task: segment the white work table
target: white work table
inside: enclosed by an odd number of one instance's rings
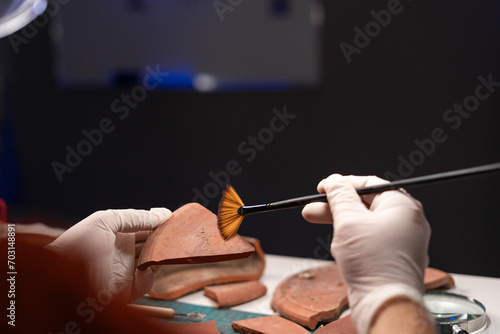
[[[289,276],[299,272],[330,263],[330,261],[290,257],[286,256],[272,255],[267,254],[266,257],[266,265],[264,273],[260,280],[267,288],[268,290],[266,295],[258,299],[239,306],[233,307],[233,309],[241,311],[264,314],[275,314],[270,306],[270,302],[275,289],[279,283]],[[487,330],[480,332],[483,334],[496,334],[500,333],[500,278],[495,278],[476,276],[457,274],[451,274],[457,286],[449,291],[451,292],[461,294],[480,301],[486,307],[486,311],[489,321],[489,326]],[[201,290],[178,299],[178,301],[186,303],[204,306],[215,307],[215,302],[205,296]]]

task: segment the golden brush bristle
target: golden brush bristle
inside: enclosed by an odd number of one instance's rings
[[[240,226],[244,216],[239,214],[238,211],[239,208],[244,205],[242,201],[237,193],[231,185],[227,185],[226,189],[223,191],[221,201],[220,199],[218,210],[218,227],[221,234],[224,239],[228,240],[236,234]]]

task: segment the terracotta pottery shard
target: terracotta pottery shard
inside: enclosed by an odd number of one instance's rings
[[[274,293],[272,300],[272,307],[283,316],[308,328],[313,329],[321,322],[330,322],[336,320],[344,310],[348,308],[347,292],[347,288],[335,262],[318,268],[302,272],[292,276],[286,279],[279,284]],[[426,268],[424,282],[426,290],[441,288],[449,288],[454,286],[454,281],[450,275],[437,269]]]
[[[203,263],[222,261],[245,258],[251,255],[256,250],[240,236],[236,235],[228,241],[224,240],[220,234],[217,225],[217,216],[197,203],[189,203],[176,210],[170,219],[155,230],[147,240],[140,255],[138,269],[143,271],[151,265],[166,264]]]
[[[253,238],[245,237],[243,238],[252,245],[256,250],[251,256],[247,258],[214,263],[198,264],[184,264],[159,266],[155,274],[155,279],[153,288],[148,293],[154,298],[169,300],[178,298],[189,293],[199,290],[208,285],[220,284],[253,280],[257,280],[262,276],[265,266],[265,257],[259,241]]]
[[[327,325],[321,327],[313,334],[357,334],[357,331],[351,319],[351,315],[348,315],[335,321]]]
[[[164,333],[175,334],[196,333],[197,334],[221,334],[216,327],[215,320],[210,321],[194,323],[184,323],[176,324],[162,323],[162,328],[165,330]]]
[[[213,299],[217,302],[217,307],[230,307],[242,304],[260,297],[266,294],[267,290],[266,286],[259,281],[249,281],[245,282],[235,283],[212,286],[208,286],[204,288],[205,295]]]
[[[426,268],[425,272],[424,283],[426,290],[442,289],[446,289],[454,287],[455,285],[453,278],[447,273],[433,268]],[[314,334],[357,334],[357,331],[353,323],[350,314],[318,329]]]
[[[232,322],[232,326],[235,331],[239,333],[248,334],[310,334],[307,330],[300,326],[295,323],[285,319],[279,316],[266,316],[264,317],[254,318],[236,321]]]
[[[276,289],[272,299],[272,307],[284,317],[310,329],[314,329],[320,321],[331,321],[337,319],[344,310],[348,308],[347,293],[347,287],[339,270],[335,263],[296,274],[282,281]]]
[[[455,287],[455,283],[452,277],[447,273],[437,269],[431,268],[426,268],[425,272],[424,281],[425,289],[428,290],[445,289],[449,289]]]

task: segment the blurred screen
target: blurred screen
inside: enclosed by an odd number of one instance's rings
[[[154,88],[206,91],[248,90],[282,90],[317,86],[321,80],[320,35],[323,19],[323,12],[320,0],[119,0],[87,0],[83,1],[70,1],[60,7],[51,31],[55,47],[55,70],[58,83],[65,88],[86,87],[106,87],[123,84],[140,84],[142,79],[153,72],[160,78]]]

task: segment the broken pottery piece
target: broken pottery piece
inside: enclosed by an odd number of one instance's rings
[[[351,314],[346,316],[331,323],[321,327],[316,331],[315,330],[314,334],[357,334],[357,331],[351,319]]]
[[[189,203],[174,211],[172,217],[153,232],[145,243],[139,259],[138,270],[146,270],[150,265],[169,264],[198,263],[205,263],[231,260],[249,257],[256,250],[238,234],[226,242],[221,236],[217,226],[217,216],[198,203]]]
[[[232,322],[232,326],[235,331],[239,333],[248,334],[310,334],[307,330],[293,322],[279,316],[265,316],[263,317],[253,318],[242,320]]]
[[[251,281],[234,283],[204,287],[204,294],[217,302],[217,307],[230,307],[242,304],[258,298],[266,294],[267,290],[266,286],[259,281]]]
[[[310,329],[314,329],[321,322],[330,322],[338,319],[342,312],[348,308],[347,291],[347,287],[335,262],[318,268],[301,272],[286,279],[279,284],[274,293],[272,300],[272,307],[284,317],[300,324]],[[454,286],[454,282],[452,278],[449,274],[433,268],[426,268],[424,282],[426,290],[441,288],[449,288]]]
[[[175,334],[195,333],[198,334],[220,334],[219,330],[216,327],[215,319],[210,321],[203,322],[183,323],[176,324],[174,323],[163,323],[162,325],[164,330],[164,333]]]
[[[425,272],[424,283],[426,290],[443,289],[448,289],[454,287],[455,285],[454,281],[450,274],[437,269],[431,268],[426,268]],[[357,334],[357,331],[351,319],[351,315],[348,315],[321,327],[314,334]]]
[[[178,298],[189,293],[199,290],[209,285],[229,283],[253,280],[257,280],[262,276],[265,266],[265,256],[258,239],[247,237],[242,237],[254,247],[256,251],[248,258],[220,262],[201,264],[184,264],[160,266],[156,270],[154,285],[148,294],[154,298],[169,300]]]
[[[335,263],[298,273],[287,278],[279,284],[274,293],[272,300],[272,307],[284,317],[310,329],[314,329],[320,321],[331,321],[337,319],[344,310],[348,308],[347,293],[347,287],[339,270]]]
[[[455,283],[451,275],[447,273],[437,269],[431,268],[426,268],[425,273],[424,280],[425,290],[448,289],[455,287]]]

